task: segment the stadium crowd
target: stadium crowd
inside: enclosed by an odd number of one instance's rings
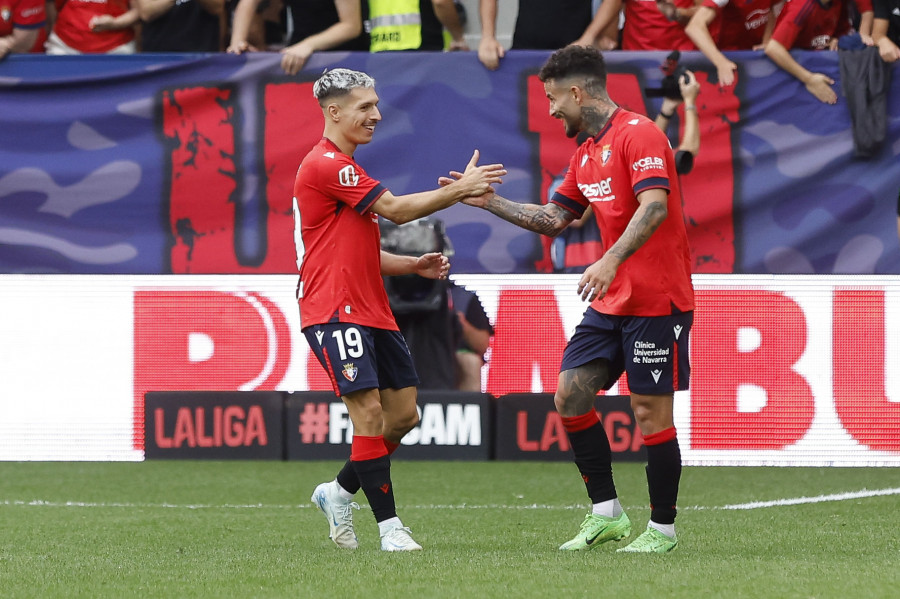
[[[420,0],[417,12],[408,12],[410,3],[361,0],[44,0],[3,0],[0,4],[0,59],[9,53],[42,52],[53,54],[161,52],[276,51],[283,53],[282,66],[289,75],[299,72],[314,51],[335,50],[373,51],[442,50],[470,50],[465,33],[476,28],[460,2],[452,0]],[[551,3],[536,0],[519,0],[510,49],[555,49],[571,44],[592,45],[604,50],[700,50],[715,66],[720,86],[734,85],[736,65],[722,52],[737,50],[761,50],[780,67],[799,79],[814,96],[826,103],[835,103],[834,81],[824,74],[808,72],[791,57],[790,50],[836,51],[840,38],[852,35],[858,47],[875,47],[884,63],[900,61],[900,0],[752,0],[746,3],[727,0],[658,0],[654,3],[631,0],[561,0]],[[478,0],[478,59],[489,69],[497,69],[507,49],[497,38],[498,0]]]

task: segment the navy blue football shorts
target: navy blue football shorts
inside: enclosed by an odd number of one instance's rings
[[[374,388],[383,389],[390,388],[397,389],[418,385],[419,381],[409,349],[401,333],[393,331],[348,323],[335,322],[309,326],[303,331],[312,350],[329,376],[336,394],[342,396],[357,391]]]
[[[560,372],[581,366],[602,357],[609,362],[610,378],[604,389],[608,389],[616,382],[623,372],[627,372],[629,389],[639,394],[654,395],[664,395],[689,388],[690,369],[689,360],[689,335],[693,320],[693,312],[676,312],[671,315],[651,317],[607,315],[588,308],[565,349],[560,368]]]

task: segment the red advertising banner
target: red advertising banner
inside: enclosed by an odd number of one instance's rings
[[[0,375],[0,459],[142,459],[157,428],[144,422],[144,394],[156,391],[332,391],[300,331],[294,276],[193,276],[10,276],[0,279],[6,315],[0,322],[5,347]],[[690,391],[676,393],[675,416],[685,464],[900,466],[900,372],[890,366],[900,360],[900,280],[887,276],[694,275],[697,303],[690,349],[692,369]],[[562,350],[586,308],[576,293],[577,275],[458,275],[453,280],[477,293],[495,329],[482,379],[482,391],[493,396],[554,393]],[[45,379],[47,364],[54,364],[54,378],[68,393],[31,403],[6,399],[28,397],[36,381]],[[215,420],[204,421],[202,434],[197,433],[201,417],[180,415],[183,429],[193,423],[195,444],[214,438]],[[165,414],[163,432],[153,442],[175,444],[179,413]],[[545,423],[529,424],[521,440],[526,450],[543,441]],[[624,378],[607,395],[628,395]],[[214,408],[203,417],[215,418]]]

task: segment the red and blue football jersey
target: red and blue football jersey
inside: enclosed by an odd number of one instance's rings
[[[659,188],[668,191],[668,216],[643,245],[621,264],[607,293],[603,298],[594,300],[591,306],[599,312],[612,315],[659,316],[673,314],[673,307],[682,312],[694,309],[694,297],[690,274],[690,253],[682,209],[682,198],[674,162],[674,155],[667,138],[652,121],[641,115],[618,108],[600,133],[577,148],[564,179],[550,200],[580,216],[589,204],[596,216],[604,252],[608,250],[622,235],[639,206],[637,196],[643,191]]]
[[[377,218],[369,209],[387,189],[368,175],[351,157],[343,153],[328,138],[323,138],[303,159],[294,182],[295,235],[300,273],[300,298],[301,328],[332,321],[345,322],[384,329],[398,330],[381,277],[380,234]]]

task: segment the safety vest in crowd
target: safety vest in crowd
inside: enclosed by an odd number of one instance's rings
[[[369,0],[369,19],[367,29],[371,37],[371,52],[406,50],[412,50],[419,49],[422,44],[422,27],[419,0]]]

